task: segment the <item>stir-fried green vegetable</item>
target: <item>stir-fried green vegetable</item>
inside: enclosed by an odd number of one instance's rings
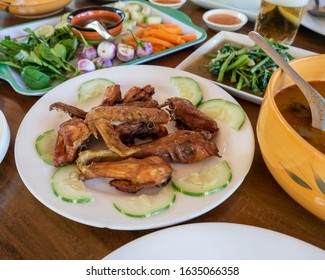
[[[66,80],[70,74],[71,77],[76,71],[74,67],[68,62],[73,58],[79,44],[77,39],[68,27],[56,28],[55,31],[50,37],[39,37],[29,28],[23,29],[27,34],[23,41],[19,41],[7,36],[2,40],[0,42],[0,64],[5,64],[15,68],[21,73],[21,77],[25,84],[32,89],[43,89],[51,86],[51,82],[57,80]]]
[[[224,46],[215,53],[211,53],[207,55],[213,59],[207,65],[209,71],[217,75],[217,82],[221,83],[225,80],[236,85],[236,89],[239,90],[247,89],[257,95],[263,96],[267,86],[269,79],[278,66],[259,46],[247,47],[243,47],[237,46],[231,43],[225,43]],[[280,54],[288,61],[294,58],[287,52],[288,48],[272,40],[268,40],[275,50]]]

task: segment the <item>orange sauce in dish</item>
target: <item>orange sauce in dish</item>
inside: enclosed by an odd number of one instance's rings
[[[234,16],[227,14],[213,14],[207,18],[210,22],[218,24],[227,25],[234,25],[242,23],[241,19],[238,18]]]

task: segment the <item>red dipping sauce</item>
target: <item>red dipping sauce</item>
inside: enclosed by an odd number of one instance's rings
[[[209,16],[207,19],[211,22],[218,24],[227,25],[234,25],[242,23],[241,19],[238,18],[234,16],[227,14],[216,14]]]

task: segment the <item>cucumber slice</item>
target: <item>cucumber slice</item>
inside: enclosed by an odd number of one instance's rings
[[[136,28],[137,21],[133,19],[127,19],[129,20],[124,20],[123,22],[123,26],[122,31],[128,31],[130,29],[132,30],[135,26]]]
[[[52,189],[55,195],[64,201],[72,203],[81,203],[92,202],[94,199],[91,193],[87,191],[83,182],[78,179],[80,172],[75,164],[59,167],[51,177],[51,183]]]
[[[54,166],[53,158],[54,154],[54,149],[56,141],[57,136],[57,132],[53,129],[45,132],[38,136],[36,140],[35,141],[35,147],[38,154],[43,161],[53,166]]]
[[[80,103],[84,102],[90,98],[96,97],[96,96],[104,94],[108,86],[115,84],[115,83],[110,80],[103,78],[96,78],[85,82],[81,84],[78,90],[78,99]]]
[[[187,195],[194,196],[207,196],[215,193],[222,190],[228,185],[231,180],[232,176],[232,172],[228,162],[224,160],[217,164],[199,173],[193,173],[181,178],[173,180],[172,183],[173,186],[177,191]]]
[[[199,85],[198,82],[191,78],[183,76],[173,76],[175,77],[171,77],[172,84],[174,85],[177,91],[178,96],[182,98],[187,99],[192,102],[193,106],[197,106],[202,102],[203,98],[203,94]]]
[[[146,23],[149,24],[161,24],[163,20],[162,17],[163,16],[157,15],[150,15],[146,17]]]
[[[47,38],[54,34],[55,30],[54,26],[52,25],[46,25],[42,26],[34,30],[34,33],[39,37]]]
[[[169,184],[162,188],[153,188],[141,190],[139,193],[130,195],[126,197],[122,197],[114,201],[113,206],[120,212],[128,216],[136,218],[144,218],[159,214],[169,209],[174,202],[176,198],[176,196],[171,184]]]
[[[203,102],[198,108],[199,110],[214,119],[217,119],[229,125],[235,129],[239,130],[243,124],[245,120],[246,116],[245,112],[240,105],[231,102],[223,99],[213,99]]]

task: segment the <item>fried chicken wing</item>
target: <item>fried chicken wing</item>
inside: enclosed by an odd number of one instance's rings
[[[76,157],[78,152],[91,135],[90,131],[84,121],[83,119],[73,118],[61,124],[58,133],[55,146],[54,155],[53,161],[55,166],[58,166],[68,164],[74,161]]]
[[[217,124],[215,120],[206,115],[197,109],[189,100],[176,97],[167,99],[167,101],[160,105],[160,107],[169,106],[169,111],[171,115],[172,120],[175,120],[178,128],[183,129],[188,129],[202,131],[207,131],[211,133],[216,133],[219,129]]]
[[[134,193],[143,188],[166,185],[170,181],[172,174],[172,169],[168,163],[159,156],[153,156],[141,159],[130,158],[116,162],[106,162],[92,163],[89,165],[81,167],[80,179],[84,180],[101,177],[104,178],[114,178],[110,181],[110,185],[113,186],[119,190],[127,192]]]
[[[135,86],[129,89],[125,94],[123,99],[123,103],[127,103],[137,101],[146,101],[152,97],[155,92],[155,88],[154,87],[150,85],[145,85],[147,86],[141,87]]]
[[[83,111],[83,110],[71,105],[66,104],[61,102],[56,102],[52,104],[51,104],[49,108],[50,112],[52,110],[62,111],[66,113],[71,117],[74,118],[74,117],[83,119],[86,117],[87,113],[88,112]]]
[[[217,146],[210,133],[184,130],[180,130],[160,138],[137,146],[135,146],[141,150],[131,155],[135,158],[142,158],[155,155],[164,158],[167,162],[174,163],[182,163],[184,164],[197,162],[212,156],[220,157]],[[109,161],[117,161],[124,158],[109,150],[97,150],[95,151],[87,150],[80,152],[76,161],[79,168],[92,162]]]
[[[106,91],[105,91],[103,100],[102,101],[101,106],[112,106],[116,104],[117,103],[122,101],[120,86],[121,85],[110,85],[112,86],[107,87]]]

